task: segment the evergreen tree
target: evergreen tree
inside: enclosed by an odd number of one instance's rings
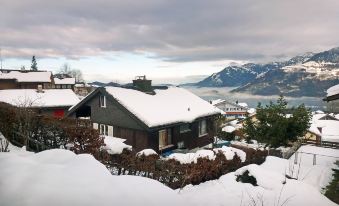
[[[38,70],[37,63],[34,55],[32,58],[31,70],[32,68],[33,71],[37,71]]]
[[[260,142],[264,142],[273,147],[286,146],[289,141],[295,141],[299,137],[303,136],[306,132],[310,125],[311,113],[309,109],[306,109],[304,105],[300,105],[296,108],[291,108],[290,112],[290,116],[287,116],[287,102],[282,95],[275,103],[271,102],[264,107],[259,103],[257,108],[257,112],[256,117],[258,121],[254,122],[249,118],[246,119],[244,124],[243,131],[245,134],[247,142],[251,139],[255,139]]]

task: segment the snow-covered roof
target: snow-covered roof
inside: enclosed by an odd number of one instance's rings
[[[75,78],[64,78],[58,79],[60,78],[54,78],[54,83],[57,84],[68,84],[66,85],[73,84],[74,86],[75,82]]]
[[[217,100],[211,100],[211,104],[214,105],[218,104],[225,101],[226,100],[219,99],[215,99]]]
[[[185,89],[176,87],[170,87],[167,89],[155,89],[155,95],[147,94],[136,90],[116,87],[105,87],[106,91],[110,94],[121,104],[141,120],[149,127],[153,127],[163,125],[181,122],[191,122],[200,117],[202,117],[216,114],[220,114],[220,110],[194,94]]]
[[[71,106],[77,104],[79,101],[79,99],[74,92],[70,89],[53,89],[43,90],[43,93],[39,93],[36,89],[11,89],[7,90],[0,90],[0,102],[4,102],[15,106],[36,107],[58,107]]]
[[[248,108],[248,104],[246,103],[239,103],[237,104],[243,107]]]
[[[237,129],[233,126],[228,125],[224,127],[223,126],[222,131],[229,133],[231,133]]]
[[[338,94],[339,94],[339,84],[336,85],[331,87],[327,90],[327,96],[332,96]]]
[[[18,83],[19,82],[51,82],[51,77],[52,73],[47,71],[48,72],[26,72],[13,71],[6,73],[1,73],[0,71],[0,79],[16,79]]]
[[[325,141],[339,142],[339,122],[338,120],[334,120],[328,119],[322,120],[320,119],[328,114],[314,114],[312,119],[311,121],[311,125],[309,129],[309,131],[310,131],[316,134],[320,134],[322,136],[322,140]],[[323,128],[321,129],[322,131],[321,132],[317,129],[319,128]]]
[[[253,114],[257,111],[256,110],[255,108],[249,108],[247,111],[247,113],[252,114]]]

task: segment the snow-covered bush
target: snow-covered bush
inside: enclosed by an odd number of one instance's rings
[[[110,170],[113,174],[120,175],[139,175],[157,180],[167,185],[172,188],[180,188],[189,184],[195,185],[210,180],[216,179],[225,174],[234,171],[242,166],[254,163],[262,163],[267,155],[267,152],[264,151],[247,148],[243,151],[240,149],[229,147],[225,147],[212,150],[201,150],[195,153],[181,154],[174,154],[167,158],[162,158],[158,155],[147,150],[139,153],[126,149],[120,154],[106,154],[102,161]]]

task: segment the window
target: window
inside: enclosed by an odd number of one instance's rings
[[[171,129],[163,129],[165,130],[160,130],[159,133],[159,149],[163,149],[168,147],[172,145],[172,140]]]
[[[206,135],[207,133],[207,131],[206,120],[203,120],[199,121],[199,137],[202,136]]]
[[[66,85],[62,85],[62,89],[66,89],[67,88]]]
[[[67,88],[70,89],[71,89],[71,85],[67,85]]]
[[[105,135],[108,136],[108,125],[100,124],[100,133],[101,135]]]
[[[188,124],[183,124],[181,125],[180,126],[180,133],[184,133],[192,130],[190,130],[190,125]]]
[[[99,101],[100,107],[104,107],[105,109],[106,105],[106,96],[102,95],[101,95],[99,99]]]

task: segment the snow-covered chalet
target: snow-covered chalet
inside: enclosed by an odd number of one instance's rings
[[[163,86],[159,87],[152,86],[151,80],[147,80],[144,75],[133,80],[133,86],[125,87],[102,87],[98,88],[85,97],[84,99],[70,109],[68,116],[76,118],[88,118],[92,122],[95,129],[98,129],[101,134],[126,139],[125,143],[132,146],[135,150],[139,151],[147,148],[151,148],[160,153],[166,152],[175,149],[191,149],[204,146],[212,143],[216,132],[216,120],[220,114],[220,110],[185,89],[176,87],[167,87]]]

